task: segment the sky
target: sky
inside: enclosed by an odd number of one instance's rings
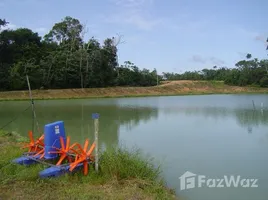
[[[15,29],[21,27],[29,28],[43,36],[44,34],[48,33],[55,23],[59,22],[66,16],[70,16],[77,19],[88,28],[84,39],[87,40],[93,36],[101,42],[106,38],[121,35],[121,42],[118,46],[118,53],[120,65],[126,61],[130,61],[136,64],[139,68],[156,69],[158,73],[167,72],[181,73],[186,71],[199,70],[215,66],[234,67],[236,62],[245,58],[247,53],[251,53],[254,58],[264,59],[268,57],[266,49],[266,40],[268,36],[268,26],[267,22],[268,14],[268,0],[262,0],[190,0],[75,0],[0,0],[0,18],[3,18],[10,22],[8,28]]]

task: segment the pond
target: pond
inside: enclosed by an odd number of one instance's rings
[[[161,164],[164,177],[168,186],[174,188],[176,192],[182,199],[197,200],[243,200],[247,199],[262,200],[267,199],[268,193],[268,136],[268,95],[203,95],[199,96],[188,96],[137,98],[99,99],[64,100],[35,101],[36,113],[41,132],[45,124],[63,119],[65,124],[66,134],[71,136],[71,141],[83,143],[86,138],[93,140],[94,128],[91,114],[96,112],[100,113],[99,146],[104,147],[122,144],[130,148],[134,146],[142,149],[144,153],[148,154],[156,159],[156,164]],[[11,101],[9,102],[0,102],[0,127],[17,117],[17,119],[4,128],[27,136],[28,130],[32,129],[32,114],[29,101]],[[238,181],[238,185],[227,185],[231,177]],[[24,113],[22,111],[28,108]]]

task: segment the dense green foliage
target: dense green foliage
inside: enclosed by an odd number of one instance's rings
[[[234,85],[241,86],[252,85],[264,87],[268,87],[268,59],[258,60],[257,58],[253,59],[250,53],[246,55],[247,60],[242,60],[236,63],[236,68],[219,67],[215,66],[211,69],[204,69],[200,71],[187,71],[181,74],[173,73],[163,73],[165,79],[170,80],[216,80],[223,81],[229,85]]]
[[[81,88],[96,87],[119,86],[148,86],[157,84],[157,71],[141,70],[128,60],[123,65],[119,66],[117,56],[117,45],[120,44],[120,38],[107,38],[102,44],[93,37],[85,42],[84,37],[86,29],[78,20],[70,17],[66,17],[60,22],[55,24],[49,32],[42,39],[38,34],[27,28],[21,28],[14,30],[7,29],[0,32],[0,90],[16,90],[27,89],[27,85],[25,76],[28,74],[33,89],[48,88]],[[8,23],[6,20],[0,20],[0,30]]]
[[[163,76],[158,76],[156,70],[150,71],[146,69],[140,70],[136,65],[129,61],[125,61],[123,65],[119,66],[117,54],[117,47],[120,43],[120,37],[107,38],[102,44],[93,37],[87,41],[83,40],[87,29],[77,19],[67,16],[60,22],[56,23],[48,33],[42,38],[38,34],[27,28],[19,28],[15,30],[3,29],[8,23],[5,19],[0,19],[0,90],[22,90],[27,89],[27,85],[25,76],[28,75],[31,81],[32,89],[79,88],[119,86],[150,86],[158,84],[158,80],[162,78],[169,80],[221,80],[230,85],[236,85],[240,86],[251,85],[257,85],[263,87],[268,87],[268,59],[259,60],[251,58],[251,54],[247,54],[246,60],[242,60],[237,63],[235,68],[220,67],[214,66],[213,69],[204,69],[200,71],[187,71],[183,74],[169,73],[163,73]]]

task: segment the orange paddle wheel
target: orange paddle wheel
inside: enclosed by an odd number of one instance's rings
[[[60,137],[60,142],[61,146],[60,150],[59,148],[56,148],[57,151],[48,152],[51,153],[59,154],[60,156],[60,158],[56,165],[59,166],[63,161],[64,160],[67,158],[68,162],[71,163],[73,161],[72,156],[74,153],[78,154],[78,153],[74,148],[74,147],[79,144],[78,143],[74,143],[74,144],[70,146],[70,137],[68,136],[66,140],[66,146],[65,146],[63,137]]]
[[[88,173],[88,162],[93,161],[93,156],[91,155],[96,145],[95,142],[91,145],[90,149],[87,151],[89,144],[89,140],[87,139],[84,144],[84,148],[82,148],[80,144],[77,144],[77,146],[79,150],[74,162],[70,163],[70,169],[68,170],[72,171],[76,168],[78,164],[83,163],[83,165],[84,171],[83,169],[84,175],[87,175]]]
[[[28,152],[38,152],[42,150],[43,148],[44,150],[44,134],[35,141],[34,140],[32,131],[29,131],[28,136],[29,134],[30,141],[31,142],[27,144],[22,147],[23,148],[28,148]]]
[[[23,148],[28,148],[28,153],[35,153],[34,156],[41,155],[40,158],[43,158],[44,156],[44,134],[42,135],[35,141],[33,135],[32,131],[29,131],[28,134],[30,139],[30,143],[27,144],[22,147]]]

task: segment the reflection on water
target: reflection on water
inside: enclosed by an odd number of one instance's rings
[[[98,112],[100,115],[100,122],[99,135],[100,145],[111,145],[118,144],[119,130],[120,126],[125,126],[130,131],[134,126],[138,126],[141,121],[145,122],[153,118],[157,118],[158,113],[156,109],[144,107],[123,107],[114,103],[103,104],[93,101],[78,101],[36,101],[36,113],[38,122],[42,131],[45,124],[60,120],[63,120],[65,124],[66,134],[71,136],[71,140],[74,141],[83,142],[86,137],[93,139],[94,131],[94,123],[91,117],[91,113]],[[17,115],[19,110],[22,110],[28,106],[29,102],[0,102],[0,125],[5,124]],[[31,108],[26,112],[23,115],[9,125],[6,129],[18,132],[22,134],[27,135],[28,130],[30,130],[32,126],[32,121]],[[37,132],[37,128],[35,123],[35,132]]]
[[[268,125],[268,109],[263,107],[265,100],[261,100],[261,106],[254,110],[250,98],[245,102],[242,95],[242,102],[230,101],[222,103],[223,99],[219,101],[223,96],[220,95],[216,96],[183,97],[136,98],[122,99],[81,100],[76,100],[36,101],[36,108],[37,118],[42,128],[46,124],[58,120],[64,120],[66,129],[69,134],[73,135],[78,139],[88,134],[92,134],[93,124],[91,117],[92,112],[97,112],[101,114],[101,132],[110,133],[109,137],[116,143],[118,133],[120,126],[130,130],[141,122],[147,122],[157,118],[159,111],[167,116],[175,115],[196,116],[202,116],[204,120],[211,118],[217,121],[220,120],[234,118],[238,125],[247,129],[249,133],[253,132],[253,128],[262,125]],[[29,106],[31,102],[0,102],[0,127],[18,115],[23,110]],[[31,126],[32,120],[31,108],[29,109],[5,129],[26,133]],[[268,106],[268,100],[265,104]],[[206,97],[205,101],[201,100]],[[229,98],[233,96],[231,94]]]
[[[193,96],[109,99],[87,100],[36,101],[36,112],[39,123],[42,128],[45,124],[62,119],[65,123],[66,133],[71,136],[71,141],[84,142],[85,138],[93,139],[94,129],[91,114],[96,112],[100,113],[100,131],[99,138],[100,146],[106,146],[123,143],[130,147],[135,145],[158,160],[163,162],[163,174],[169,186],[175,189],[177,193],[191,200],[242,200],[247,199],[264,200],[268,195],[268,177],[267,173],[268,163],[267,153],[268,149],[268,95],[206,95],[202,96]],[[180,192],[179,177],[187,171],[213,177],[233,174],[246,177],[259,178],[260,187],[251,190],[233,188],[214,190],[206,188],[199,188]],[[30,105],[30,102],[0,102],[0,126],[5,124]],[[26,135],[31,126],[31,108],[15,121],[5,128]],[[255,109],[251,106],[254,100]]]
[[[173,114],[177,115],[180,114],[184,114],[187,116],[195,116],[200,115],[204,117],[204,119],[213,118],[211,119],[217,120],[215,121],[222,120],[228,118],[233,118],[238,124],[238,125],[247,129],[248,133],[252,133],[254,127],[258,127],[261,125],[268,125],[268,110],[264,110],[244,109],[240,108],[236,109],[235,108],[213,107],[176,107],[174,108],[163,108],[162,110],[164,114],[169,115]]]

